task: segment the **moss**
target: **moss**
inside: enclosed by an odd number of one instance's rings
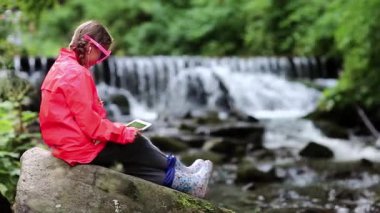
[[[180,209],[187,210],[191,212],[215,212],[216,210],[216,209],[211,203],[197,199],[194,199],[189,196],[178,194],[177,203]]]
[[[177,207],[185,212],[193,212],[212,213],[216,212],[227,213],[234,213],[234,211],[227,209],[223,208],[219,208],[213,204],[205,200],[200,199],[196,198],[192,198],[191,196],[182,194],[183,193],[178,193],[177,198],[175,201],[177,203]]]

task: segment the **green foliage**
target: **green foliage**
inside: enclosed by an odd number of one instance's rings
[[[16,185],[18,180],[20,168],[19,158],[22,153],[29,148],[36,145],[36,140],[40,137],[38,133],[30,133],[25,130],[28,124],[36,119],[36,113],[25,111],[21,113],[21,120],[19,120],[19,111],[11,101],[0,102],[0,193],[4,195],[8,200],[12,201],[14,198]],[[24,128],[24,132],[19,132],[19,126],[21,122]]]
[[[40,137],[40,133],[29,132],[27,127],[37,119],[37,113],[28,111],[23,111],[22,107],[23,107],[25,99],[30,91],[31,87],[28,82],[17,77],[11,74],[0,79],[0,158],[0,193],[4,195],[11,201],[14,199],[15,189],[19,175],[20,166],[19,159],[20,155],[25,151],[35,145]]]
[[[173,1],[151,0],[142,1],[136,0],[113,0],[111,5],[108,1],[96,0],[84,1],[80,0],[62,1],[57,5],[54,0],[44,1],[40,0],[36,4],[23,1],[20,7],[28,14],[36,13],[35,19],[40,18],[40,28],[28,27],[23,35],[25,47],[30,55],[56,56],[59,48],[67,46],[74,28],[81,22],[91,19],[99,20],[109,28],[115,40],[114,53],[121,55],[202,55],[214,56],[235,55],[311,55],[332,57],[342,59],[344,63],[344,71],[336,88],[325,92],[325,97],[320,106],[324,110],[356,104],[366,107],[380,105],[379,87],[380,83],[378,54],[380,50],[379,34],[380,26],[376,20],[380,17],[378,8],[380,0],[334,0],[330,1],[320,0],[221,0],[211,1],[203,0]],[[0,52],[10,52],[12,48],[1,45],[0,39]],[[38,11],[39,6],[46,10]]]
[[[32,88],[28,82],[17,77],[11,69],[11,63],[15,54],[21,54],[21,48],[17,40],[21,31],[20,27],[25,23],[34,23],[38,20],[40,12],[45,8],[51,6],[56,1],[52,0],[25,1],[23,0],[12,1],[14,0],[4,0],[0,5],[0,193],[5,196],[8,200],[13,201],[17,182],[19,177],[20,169],[20,164],[19,159],[22,153],[29,148],[35,145],[40,138],[40,133],[29,132],[27,127],[37,119],[37,113],[23,110],[24,103]]]
[[[18,48],[13,44],[8,41],[8,37],[12,36],[11,31],[14,30],[13,22],[17,17],[15,16],[19,15],[15,13],[5,7],[1,7],[0,10],[0,69],[4,69],[10,66],[12,57],[18,52]]]
[[[165,1],[149,0],[145,1],[131,0],[127,1],[121,0],[114,0],[111,5],[108,1],[90,0],[86,1],[76,0],[71,0],[62,5],[57,5],[52,9],[47,11],[41,15],[41,27],[39,31],[24,34],[25,43],[28,53],[54,56],[60,47],[67,46],[74,29],[80,22],[91,19],[99,20],[109,28],[115,40],[114,51],[122,55],[128,54],[132,55],[177,54],[189,54],[220,55],[244,53],[244,41],[242,31],[244,27],[244,15],[239,1],[228,0],[222,1],[203,1],[199,0],[187,1]]]
[[[341,51],[344,59],[344,71],[337,87],[325,93],[325,98],[320,107],[326,110],[334,108],[343,108],[349,105],[357,104],[367,108],[371,108],[380,104],[380,86],[379,82],[380,78],[380,61],[379,57],[380,51],[380,38],[378,35],[380,32],[380,23],[374,20],[380,18],[380,11],[376,9],[380,4],[380,0],[364,1],[358,1],[353,0],[349,1],[340,1],[343,3],[336,6],[335,10],[343,10],[340,17],[337,28],[334,35],[337,44],[337,48]]]

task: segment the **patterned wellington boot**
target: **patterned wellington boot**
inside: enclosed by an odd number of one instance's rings
[[[202,198],[204,197],[207,191],[207,188],[210,177],[212,172],[212,168],[213,166],[211,161],[208,160],[207,159],[201,168],[197,173],[193,174],[186,172],[182,170],[175,171],[174,179],[171,187],[176,190],[190,194],[197,197]]]
[[[188,167],[183,164],[178,158],[175,165],[175,169],[176,171],[180,171],[180,170],[185,172],[192,173],[192,174],[196,173],[204,166],[205,162],[204,160],[200,159],[195,160],[192,165],[188,166]]]

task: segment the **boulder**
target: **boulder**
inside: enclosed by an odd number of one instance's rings
[[[209,160],[213,162],[213,164],[218,165],[222,164],[226,159],[226,158],[224,155],[210,151],[198,150],[190,150],[192,151],[180,153],[180,157],[183,162],[187,165],[191,165],[196,159],[200,159]]]
[[[150,139],[154,145],[155,145],[163,151],[168,152],[176,153],[187,150],[188,149],[188,145],[185,143],[177,139],[172,137],[162,136],[151,136]]]
[[[195,148],[201,148],[204,144],[207,139],[210,137],[206,136],[190,135],[184,134],[180,134],[182,135],[178,135],[177,138],[185,143],[190,147]]]
[[[21,172],[17,187],[14,209],[15,212],[98,212],[230,212],[230,211],[216,206],[208,201],[196,198],[186,194],[131,176],[120,173],[113,170],[98,166],[92,165],[80,165],[73,167],[68,166],[66,163],[53,157],[49,151],[37,147],[29,150],[24,153],[21,158]]]
[[[299,154],[303,157],[310,158],[329,159],[334,157],[334,154],[332,150],[325,146],[315,142],[309,142],[306,147],[301,150]]]
[[[277,173],[279,173],[278,169],[272,166],[268,169],[267,170],[263,170],[258,168],[254,165],[252,163],[242,162],[238,167],[236,182],[243,183],[252,182],[263,183],[278,182],[283,180],[283,177]]]
[[[349,138],[349,133],[347,130],[340,126],[331,122],[319,120],[314,122],[315,126],[319,128],[323,133],[325,135],[328,137],[334,138],[347,139]]]
[[[201,126],[196,130],[196,134],[205,135],[209,135],[215,137],[220,137],[238,139],[242,143],[251,144],[254,149],[261,149],[262,147],[264,131],[265,131],[263,125],[255,123],[249,123],[239,122],[231,124],[228,123],[219,125],[209,126]]]
[[[241,158],[245,156],[248,148],[248,145],[245,143],[241,143],[241,141],[239,140],[234,139],[230,138],[210,138],[210,139],[206,141],[203,147],[203,150],[210,151],[221,154],[226,155],[229,159],[237,157],[237,158]]]

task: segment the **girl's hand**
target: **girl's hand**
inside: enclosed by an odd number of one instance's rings
[[[134,127],[130,127],[133,128],[135,131],[135,136],[140,136],[141,134],[140,130]]]

